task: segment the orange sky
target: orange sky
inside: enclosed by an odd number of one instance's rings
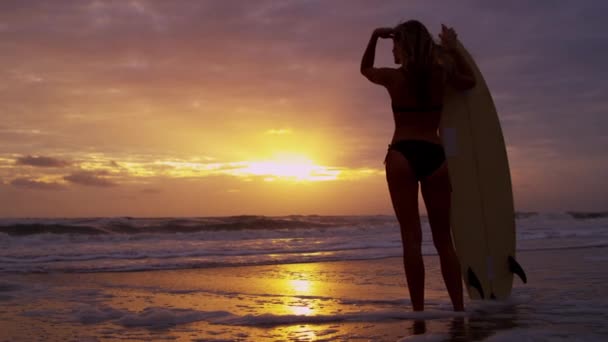
[[[105,1],[53,2],[6,2],[0,5],[0,73],[4,82],[0,86],[0,216],[197,216],[251,214],[272,215],[295,214],[392,214],[382,161],[393,129],[387,93],[359,75],[358,65],[371,31],[377,26],[395,25],[409,13],[423,19],[435,33],[441,20],[455,26],[476,56],[494,93],[508,145],[517,210],[590,208],[606,198],[605,191],[595,186],[590,173],[608,169],[606,160],[593,152],[568,156],[568,162],[587,165],[582,169],[564,167],[558,142],[571,123],[565,121],[550,129],[537,110],[551,99],[539,96],[532,100],[521,83],[528,86],[531,79],[514,78],[514,74],[524,75],[535,64],[542,71],[542,61],[524,53],[515,43],[535,45],[506,34],[502,43],[491,42],[510,9],[469,4],[468,10],[497,20],[485,23],[489,37],[466,19],[464,9],[450,9],[437,4],[425,6],[394,1],[370,10],[368,2],[245,1]],[[391,66],[390,43],[378,44],[377,65]],[[588,190],[566,191],[556,186],[576,177]],[[583,142],[595,147],[589,137],[605,139],[591,124]],[[593,100],[594,108],[601,111],[602,102]],[[584,89],[591,100],[596,98],[592,90]]]

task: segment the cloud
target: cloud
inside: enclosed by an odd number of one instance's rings
[[[141,190],[141,193],[148,194],[158,194],[162,192],[160,189],[154,188],[146,188]]]
[[[544,164],[560,159],[565,164],[575,164],[590,173],[589,179],[600,179],[607,172],[605,159],[608,79],[604,62],[608,56],[606,11],[608,2],[599,0],[552,2],[465,0],[451,5],[438,1],[423,2],[387,0],[371,6],[365,0],[255,1],[67,1],[0,1],[0,28],[3,57],[0,72],[5,81],[0,84],[0,101],[3,109],[0,136],[0,176],[7,181],[17,178],[104,187],[115,185],[142,184],[147,177],[198,178],[234,174],[247,167],[242,158],[257,158],[258,151],[296,147],[296,141],[314,131],[327,138],[327,145],[319,143],[325,162],[351,169],[381,168],[394,125],[385,89],[369,84],[358,72],[359,61],[373,28],[412,18],[420,18],[435,35],[441,22],[455,27],[463,42],[475,57],[494,96],[506,141],[514,154],[510,160],[514,170],[530,165],[542,172]],[[379,41],[376,53],[376,66],[392,66],[391,42]],[[61,165],[62,160],[31,155],[52,156],[59,151],[73,166]],[[83,173],[77,171],[104,169],[109,173]],[[209,160],[195,159],[201,153],[215,156]],[[317,140],[305,139],[307,146]]]
[[[75,184],[87,186],[100,187],[110,187],[115,186],[118,184],[105,177],[110,173],[106,171],[79,171],[63,177],[65,180]]]
[[[65,190],[65,186],[63,184],[54,182],[48,182],[25,178],[16,178],[10,182],[10,184],[17,187],[33,189],[42,190]]]
[[[20,157],[15,160],[18,165],[26,165],[38,167],[66,167],[71,164],[67,161],[50,157],[36,156],[27,155],[29,156]]]

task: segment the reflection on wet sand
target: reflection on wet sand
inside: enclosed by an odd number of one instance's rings
[[[162,339],[187,340],[268,341],[391,341],[403,340],[480,341],[496,333],[509,335],[509,330],[535,328],[534,324],[548,322],[538,312],[538,305],[528,296],[519,295],[511,302],[474,301],[467,303],[467,313],[453,313],[446,292],[440,287],[441,279],[429,277],[428,305],[424,313],[413,312],[403,281],[401,258],[381,260],[272,265],[147,272],[17,275],[2,281],[7,285],[0,291],[8,297],[2,302],[8,306],[21,302],[17,309],[3,313],[4,334],[15,338],[9,340],[37,340],[23,335],[26,327],[35,326],[48,332],[49,336],[62,337],[66,334],[83,337],[104,335],[113,340],[119,339],[126,334],[137,334],[138,340],[158,340]],[[25,293],[26,286],[14,284],[43,284],[45,292],[31,292],[28,300],[16,296]],[[428,258],[429,264],[438,269],[438,258]],[[44,312],[39,309],[41,298],[46,302]]]
[[[481,341],[502,330],[508,330],[516,327],[519,315],[518,308],[514,305],[504,306],[498,303],[497,307],[488,307],[478,310],[474,310],[471,314],[466,317],[455,317],[449,320],[415,320],[407,322],[407,327],[408,335],[401,341],[407,341],[416,335],[422,335],[427,334],[427,331],[447,331],[446,337],[442,341],[458,342],[473,341]]]

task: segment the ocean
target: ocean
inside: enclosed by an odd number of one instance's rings
[[[132,218],[128,217],[67,219],[0,219],[0,272],[92,272],[182,269],[245,265],[256,265],[387,258],[401,255],[401,238],[395,216],[308,216],[292,215],[283,217],[249,216],[182,218]],[[522,212],[516,214],[517,250],[560,249],[608,246],[608,212],[585,213],[581,212],[549,213]],[[421,220],[423,232],[423,255],[435,255],[427,219],[423,216]]]
[[[574,212],[552,213],[521,212],[516,214],[517,238],[517,257],[529,277],[526,285],[515,277],[512,297],[503,301],[476,301],[465,298],[466,313],[453,313],[441,276],[439,259],[433,246],[426,217],[422,217],[424,257],[426,272],[424,313],[412,312],[403,269],[399,228],[394,215],[338,216],[295,215],[276,217],[260,216],[144,218],[121,217],[105,218],[0,219],[0,341],[191,341],[204,342],[254,341],[608,341],[608,274],[605,265],[608,260],[608,212]]]

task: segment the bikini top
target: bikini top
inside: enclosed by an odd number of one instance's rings
[[[425,107],[418,107],[414,106],[408,107],[392,105],[392,107],[393,113],[402,112],[437,112],[442,110],[443,106],[444,105],[440,105]]]

